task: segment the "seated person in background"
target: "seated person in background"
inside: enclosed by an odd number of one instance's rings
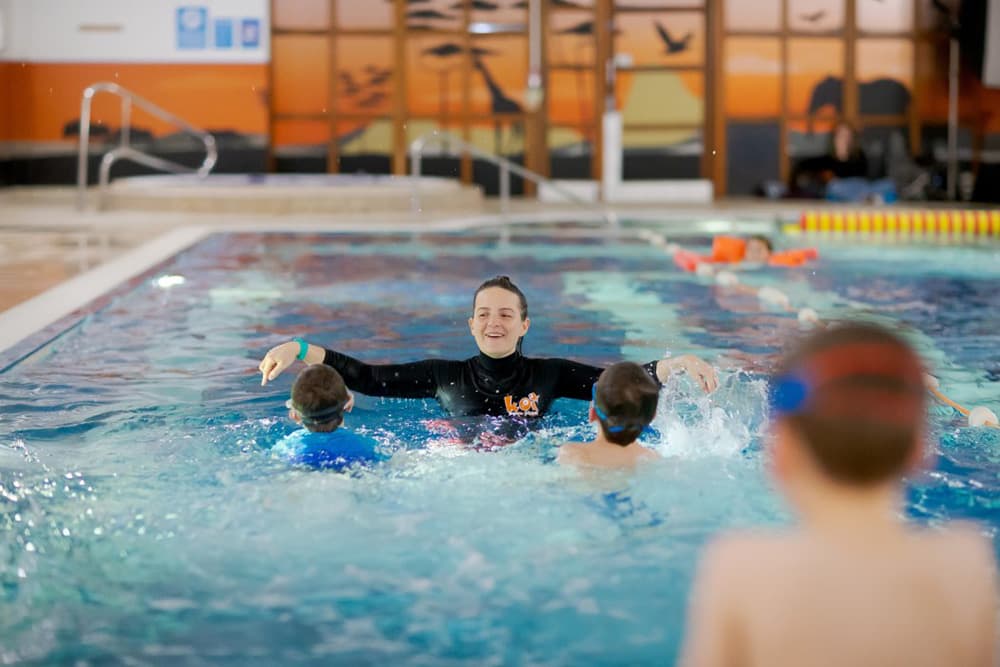
[[[997,589],[991,544],[975,527],[919,528],[908,524],[902,509],[902,477],[920,465],[924,452],[926,394],[920,360],[904,341],[874,325],[850,324],[816,333],[785,358],[772,387],[771,474],[801,518],[798,529],[726,536],[707,549],[692,593],[683,664],[702,667],[716,665],[993,665],[996,658]]]
[[[772,266],[798,266],[818,257],[816,248],[804,248],[775,251],[770,239],[763,235],[755,235],[745,238],[720,235],[713,238],[711,255],[703,256],[684,249],[677,250],[674,254],[674,262],[685,271],[696,271],[699,263],[726,264],[766,264]]]
[[[828,155],[804,160],[794,170],[792,181],[792,191],[807,195],[821,196],[830,201],[882,203],[894,201],[898,199],[894,182],[886,178],[869,180],[869,162],[860,144],[857,131],[845,121],[840,121],[832,132]]]
[[[593,387],[593,400],[589,409],[589,421],[598,423],[597,437],[590,443],[568,443],[559,448],[558,463],[592,467],[615,468],[632,468],[642,461],[660,458],[656,452],[639,444],[636,439],[652,421],[655,415],[659,396],[659,388],[642,366],[631,362],[620,362],[611,366],[602,373]]]
[[[375,451],[376,442],[342,429],[345,412],[350,412],[354,404],[354,398],[347,389],[343,379],[337,371],[325,365],[312,365],[303,370],[296,379],[291,390],[291,398],[287,403],[290,418],[305,427],[286,436],[271,449],[274,454],[294,462],[316,468],[332,469],[342,471],[357,465],[368,465],[383,458]]]

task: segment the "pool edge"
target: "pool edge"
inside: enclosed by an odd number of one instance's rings
[[[78,275],[28,300],[16,305],[0,314],[0,353],[6,352],[32,335],[66,317],[150,268],[202,240],[214,231],[209,227],[191,226],[170,231],[84,273]]]

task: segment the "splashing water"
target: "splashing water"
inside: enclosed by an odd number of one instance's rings
[[[501,248],[492,235],[391,236],[231,234],[212,238],[159,269],[158,275],[185,276],[165,290],[150,277],[0,376],[0,662],[55,663],[373,664],[671,664],[679,646],[689,583],[700,548],[719,529],[786,521],[787,511],[767,481],[761,445],[765,428],[766,377],[786,337],[800,331],[796,318],[722,295],[672,268],[657,248],[632,242],[548,237],[534,229]],[[271,456],[270,446],[296,427],[283,416],[292,373],[262,389],[253,369],[266,348],[296,334],[373,362],[469,357],[474,350],[464,323],[472,289],[491,274],[511,274],[529,297],[533,321],[524,352],[534,356],[562,356],[596,364],[657,359],[664,346],[724,361],[720,389],[706,397],[684,376],[672,380],[663,393],[650,442],[665,458],[631,476],[588,477],[552,464],[559,443],[591,437],[585,402],[558,400],[537,431],[512,446],[488,452],[458,447],[432,425],[444,416],[435,402],[360,397],[347,428],[371,435],[392,458],[384,465],[353,477],[296,469]],[[882,262],[899,274],[878,276],[900,303],[878,314],[914,331],[920,352],[948,370],[941,377],[961,400],[987,402],[998,393],[986,365],[994,349],[1000,263],[988,250],[887,250],[878,252],[826,249],[808,272],[767,273],[768,280],[791,282],[790,297],[817,304],[826,319],[859,315],[853,296],[882,308],[867,286]],[[972,517],[996,535],[997,435],[969,429],[943,409],[933,415],[937,468],[911,485],[908,512],[924,522]]]

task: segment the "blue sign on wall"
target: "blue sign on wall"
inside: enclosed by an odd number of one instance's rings
[[[185,6],[177,8],[176,17],[177,49],[207,49],[207,8],[203,6]]]
[[[219,49],[228,49],[233,47],[234,42],[233,37],[233,20],[229,18],[216,18],[214,22],[215,47]]]
[[[241,43],[243,48],[248,48],[255,49],[259,47],[260,43],[260,20],[256,18],[246,18],[241,21]]]

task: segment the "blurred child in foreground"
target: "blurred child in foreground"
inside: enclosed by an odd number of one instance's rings
[[[875,326],[852,324],[815,333],[784,360],[772,387],[771,474],[799,516],[800,524],[791,530],[726,535],[710,546],[703,559],[691,597],[684,663],[691,666],[734,665],[983,665],[996,665],[997,582],[991,545],[974,526],[954,524],[940,528],[922,528],[909,524],[902,515],[902,476],[919,468],[924,457],[925,395],[922,367],[917,355],[898,337]]]

